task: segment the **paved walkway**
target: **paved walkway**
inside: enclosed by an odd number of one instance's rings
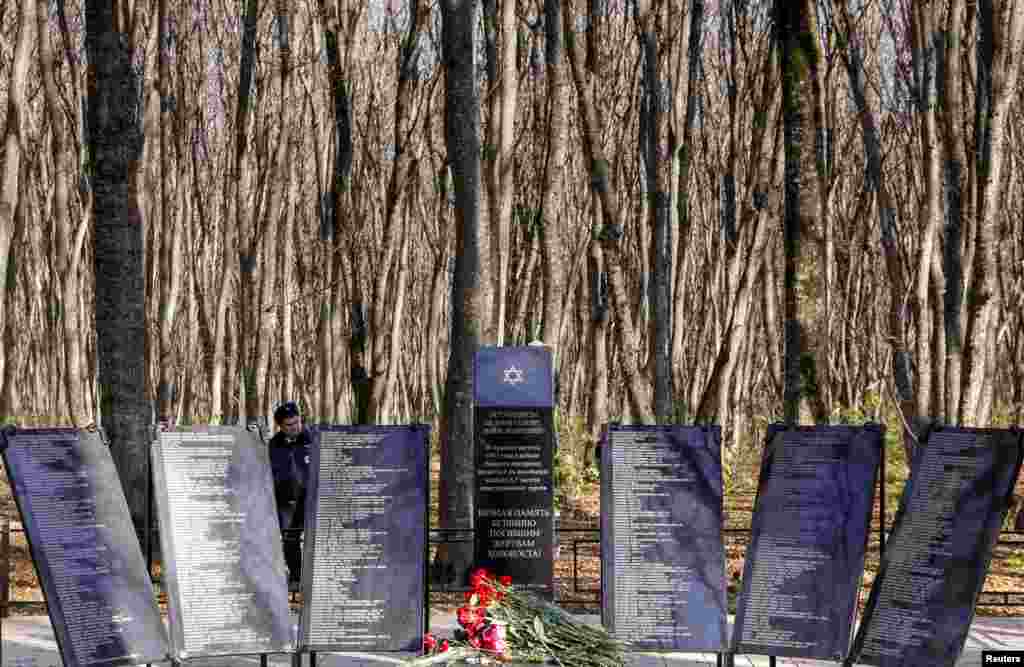
[[[0,653],[0,667],[61,667],[62,664],[48,616],[9,617],[2,621],[2,649]],[[1005,649],[1024,650],[1024,618],[977,618],[971,628],[970,635],[957,667],[981,667],[981,650]],[[648,654],[632,654],[632,667],[696,667],[716,664],[716,656],[712,654]],[[402,663],[411,656],[377,656],[358,654],[318,653],[317,667],[383,667]],[[194,660],[187,663],[188,667],[257,667],[260,663],[258,656],[233,656],[228,658]],[[431,628],[433,632],[449,637],[456,624],[453,614],[433,612],[431,616]],[[778,658],[776,664],[780,667],[833,667],[839,663],[806,659]],[[769,659],[763,656],[737,655],[734,663],[736,667],[768,667]],[[291,655],[270,655],[269,662],[273,667],[291,667]],[[309,655],[302,655],[302,667],[309,667]],[[597,622],[597,616],[582,616],[589,622]]]

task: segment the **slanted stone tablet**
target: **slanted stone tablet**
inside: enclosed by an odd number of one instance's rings
[[[722,529],[722,481],[719,427],[647,426],[613,426],[608,427],[602,449],[601,542],[603,603],[601,620],[613,635],[637,650],[712,652],[723,650],[726,644],[726,607]]]
[[[426,571],[429,511],[429,426],[318,426],[313,432],[310,486],[306,496],[304,563],[304,601],[300,634],[301,649],[313,651],[354,651],[367,652],[420,651],[427,626]]]
[[[63,662],[70,667],[129,665],[166,660],[170,649],[120,480],[109,450],[97,433],[65,429],[5,429],[0,439],[0,448],[34,561]]]
[[[772,425],[768,430],[752,524],[751,541],[746,553],[742,592],[738,603],[732,650],[739,653],[841,660],[847,655],[863,568],[884,434],[880,425],[792,427]]]
[[[197,427],[161,432],[152,453],[165,586],[168,593],[172,648],[177,659],[225,655],[252,654],[295,651],[295,639],[289,611],[285,564],[273,494],[267,447],[253,433],[238,427]]]
[[[1021,464],[1022,446],[1021,431],[986,429],[941,428],[933,431],[918,445],[878,575],[874,581],[851,655],[858,663],[890,667],[906,665],[954,666],[962,650]]]

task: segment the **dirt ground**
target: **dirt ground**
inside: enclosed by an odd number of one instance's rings
[[[597,529],[600,501],[598,485],[589,485],[577,498],[562,503],[560,521],[563,532],[560,544],[560,554],[555,564],[557,599],[572,601],[564,606],[595,612],[599,611],[600,562],[598,556],[597,532],[569,533],[571,529]],[[984,603],[1001,602],[1003,596],[986,595],[993,591],[1021,591],[1018,595],[1010,596],[1010,601],[1024,604],[1024,535],[1009,535],[1003,534],[1002,539],[1016,541],[1016,546],[999,544],[994,553],[977,612],[981,616],[1024,616],[1024,606],[1016,607]],[[740,586],[748,534],[730,532],[736,528],[749,528],[754,499],[753,493],[736,494],[727,501],[725,513],[726,576],[730,610],[735,611],[735,599]],[[12,532],[10,536],[9,599],[17,605],[11,609],[12,613],[43,613],[45,608],[27,545],[21,532]],[[878,567],[877,522],[869,546],[859,605],[862,609]],[[20,519],[10,491],[6,474],[0,462],[0,518],[5,517],[18,526]],[[460,596],[433,594],[432,601],[443,608],[457,605]],[[890,523],[894,514],[891,510],[888,515]]]

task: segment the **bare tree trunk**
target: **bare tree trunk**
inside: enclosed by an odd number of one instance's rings
[[[1006,154],[1006,135],[1011,103],[1017,90],[1020,68],[1020,55],[1024,46],[1024,9],[1017,0],[1004,0],[997,12],[991,0],[979,2],[979,37],[975,114],[976,141],[977,145],[976,186],[981,193],[977,198],[979,209],[974,212],[979,223],[968,307],[970,321],[965,358],[968,377],[960,408],[961,421],[968,426],[983,425],[980,419],[990,346],[989,339],[999,329],[999,313],[997,309],[997,275],[999,242],[998,215],[1003,182],[1002,175]]]
[[[21,3],[14,59],[10,71],[7,98],[7,115],[3,137],[4,148],[1,174],[3,180],[0,192],[0,276],[7,276],[9,256],[15,225],[15,217],[19,202],[22,156],[25,149],[22,133],[25,129],[22,122],[28,110],[26,106],[26,90],[34,37],[33,33],[36,7],[30,0]],[[6,311],[4,301],[0,301],[0,332],[5,331]],[[3,372],[3,365],[8,362],[6,349],[0,353],[0,377]],[[0,299],[6,300],[7,288],[0,289]]]
[[[937,230],[942,218],[940,167],[940,146],[936,119],[937,89],[934,49],[936,40],[933,11],[937,11],[931,5],[915,7],[912,31],[915,54],[920,73],[921,85],[918,113],[921,117],[921,133],[925,186],[925,205],[921,210],[919,223],[921,238],[917,260],[914,300],[917,318],[916,359],[917,376],[916,411],[919,418],[933,417],[933,396],[935,391],[932,357],[933,314],[929,301],[929,280]]]
[[[896,403],[906,425],[913,425],[917,419],[916,405],[914,401],[910,357],[906,336],[906,290],[896,233],[896,210],[882,168],[882,147],[873,103],[869,103],[869,89],[865,81],[860,35],[856,34],[848,11],[844,5],[842,9],[842,17],[846,34],[847,49],[843,50],[850,88],[860,121],[866,164],[867,191],[874,196],[878,214],[882,249],[889,286],[888,338],[892,356],[892,368],[896,394]],[[912,446],[917,434],[903,426],[903,438],[907,460],[911,460]]]
[[[2,394],[0,394],[0,415],[15,415],[23,412],[26,404],[23,387],[18,386],[19,380],[23,381],[26,376],[25,369],[30,355],[26,352],[22,354],[12,354],[3,367],[2,384]],[[2,291],[8,297],[5,302],[7,308],[17,308],[20,302],[15,289],[7,289],[17,285],[17,265],[24,262],[21,255],[27,251],[25,221],[26,215],[24,198],[19,196],[19,203],[13,213],[11,237],[7,271],[14,273],[13,280],[9,280]],[[26,344],[19,333],[32,324],[26,322],[31,316],[31,304],[27,303],[24,307],[12,312],[23,313],[20,320],[17,315],[5,327],[2,333],[2,339],[6,350],[13,351],[17,349],[19,342]],[[33,374],[28,377],[33,377],[38,374]],[[28,294],[25,302],[29,301]]]
[[[279,63],[281,70],[279,91],[280,103],[279,120],[281,127],[276,154],[271,170],[278,175],[268,186],[270,190],[263,223],[265,231],[259,234],[262,238],[262,271],[259,302],[254,325],[257,335],[252,377],[255,409],[249,417],[265,415],[269,422],[272,416],[269,380],[271,351],[274,347],[278,324],[278,310],[274,302],[277,295],[278,238],[271,230],[282,226],[281,215],[287,215],[282,206],[291,173],[293,119],[291,80],[290,15],[289,4],[282,0],[275,0],[275,11],[278,24]]]
[[[492,310],[496,326],[496,344],[504,346],[507,306],[512,214],[514,194],[514,128],[517,105],[518,83],[516,64],[517,29],[515,0],[503,0],[501,8],[501,43],[500,50],[501,68],[500,123],[499,142],[494,167],[498,177],[498,197],[499,201],[496,219],[492,219],[491,257],[494,263],[495,299]]]
[[[541,224],[542,262],[544,282],[542,327],[540,338],[552,349],[553,367],[557,373],[561,352],[558,346],[563,314],[562,302],[565,294],[565,262],[561,259],[562,231],[559,221],[563,213],[561,205],[564,188],[564,167],[568,129],[568,104],[564,102],[567,91],[562,44],[561,0],[545,0],[546,60],[546,75],[549,106],[548,141],[545,174],[542,197],[542,220]]]
[[[64,125],[54,71],[55,58],[47,19],[49,12],[48,4],[42,0],[36,0],[36,10],[40,71],[44,93],[46,112],[51,125],[52,147],[51,153],[54,166],[53,194],[54,198],[54,259],[60,285],[59,294],[59,308],[65,361],[63,390],[66,395],[67,408],[71,424],[82,426],[91,421],[87,414],[82,386],[83,370],[85,362],[82,352],[78,295],[81,285],[77,276],[88,225],[88,216],[82,215],[76,230],[69,204],[70,179],[67,172]]]
[[[687,71],[685,105],[685,112],[682,118],[675,118],[675,134],[682,137],[676,158],[679,164],[676,205],[676,225],[679,229],[676,252],[673,302],[673,322],[683,322],[683,310],[686,296],[684,286],[688,258],[687,245],[690,235],[692,217],[690,201],[690,176],[693,159],[694,134],[697,107],[701,94],[698,78],[703,42],[702,38],[704,11],[704,0],[692,0],[688,20]],[[671,359],[674,370],[674,386],[684,387],[681,372],[685,338],[682,326],[672,326],[672,352]],[[677,97],[676,105],[682,101]]]
[[[118,10],[124,6],[112,0],[86,0],[86,47],[91,71],[88,88],[88,135],[91,149],[94,196],[97,354],[102,423],[109,437],[112,452],[138,535],[145,534],[144,511],[146,504],[150,410],[145,399],[145,303],[141,222],[131,175],[140,156],[142,140],[137,111],[137,80],[131,64],[133,46],[127,22],[118,20]]]
[[[323,258],[327,264],[327,285],[331,285],[331,293],[335,295],[334,284],[343,279],[341,247],[342,217],[348,213],[353,157],[351,83],[343,63],[339,39],[343,36],[351,43],[351,25],[344,34],[337,3],[332,3],[333,12],[329,12],[323,0],[317,0],[325,44],[332,105],[332,136],[335,148],[329,171],[329,186],[322,197],[326,205],[321,207],[321,239],[332,241],[328,246],[333,249]],[[354,283],[350,296],[353,312],[359,314],[358,320],[354,318],[349,346],[350,380],[355,403],[352,421],[359,424],[371,422],[366,350],[367,334],[366,323],[362,318],[364,302],[362,289]],[[333,418],[338,409],[338,396],[343,393],[332,370],[334,359],[340,355],[336,345],[332,345],[333,333],[340,324],[341,316],[335,299],[325,295],[322,309],[318,345],[321,388],[319,410],[322,419]]]
[[[423,119],[413,107],[414,95],[417,89],[415,70],[418,56],[417,40],[429,17],[429,10],[421,0],[413,0],[410,9],[412,15],[408,31],[399,52],[399,74],[394,116],[394,139],[395,153],[386,194],[384,226],[381,255],[377,258],[372,300],[369,307],[372,357],[370,371],[369,421],[377,422],[384,407],[389,366],[396,361],[389,356],[390,348],[385,337],[387,318],[391,314],[387,306],[389,291],[401,270],[396,259],[402,243],[397,237],[400,232],[399,214],[408,189],[407,182],[414,174],[416,144],[418,140],[415,134]]]
[[[289,160],[290,166],[289,194],[282,225],[278,229],[279,236],[277,242],[280,249],[280,290],[277,298],[280,305],[281,337],[281,399],[286,400],[295,400],[295,372],[293,334],[293,310],[292,305],[295,289],[294,268],[295,258],[294,235],[295,219],[300,202],[300,193],[302,162],[297,156]]]
[[[259,0],[245,0],[242,22],[243,27],[240,48],[239,84],[235,120],[235,145],[233,170],[234,222],[238,240],[239,292],[237,315],[238,334],[236,339],[239,376],[233,376],[242,383],[239,407],[242,420],[256,416],[257,406],[253,351],[257,330],[254,325],[256,300],[254,295],[258,248],[261,234],[258,221],[250,234],[248,220],[256,218],[256,210],[249,214],[246,200],[249,195],[246,185],[257,178],[247,168],[247,144],[253,79],[255,75],[257,51],[256,46]]]
[[[590,184],[601,202],[604,224],[597,237],[603,243],[603,252],[622,354],[620,365],[625,380],[630,411],[635,419],[642,423],[653,423],[655,419],[650,403],[649,393],[641,382],[638,360],[637,340],[622,268],[621,241],[624,232],[621,212],[611,190],[609,167],[601,142],[601,128],[593,95],[585,80],[581,46],[575,42],[567,48],[578,102],[582,109],[584,147],[586,158],[590,166]],[[567,22],[574,20],[573,0],[563,0],[563,20]]]
[[[811,319],[800,306],[801,301],[808,302],[816,291],[813,281],[815,262],[801,246],[801,237],[817,227],[820,202],[820,168],[816,138],[821,131],[820,102],[821,98],[820,63],[815,7],[812,1],[787,2],[775,0],[774,12],[777,38],[781,44],[780,56],[785,144],[785,205],[784,228],[785,254],[785,353],[784,416],[787,423],[796,424],[800,421],[801,401],[808,400],[816,422],[826,421],[827,416],[816,382],[817,371],[823,369],[828,358],[822,353],[823,340],[806,340]],[[798,282],[798,271],[805,276]]]
[[[607,340],[608,315],[609,311],[607,277],[603,269],[603,255],[601,245],[594,241],[589,244],[589,266],[591,299],[589,336],[590,340],[590,355],[589,420],[588,431],[591,441],[596,444],[601,430],[608,421],[608,394],[609,384]],[[599,220],[600,211],[596,197],[592,192],[594,212],[595,229]]]
[[[962,386],[963,340],[960,314],[963,296],[962,249],[963,217],[962,197],[965,181],[966,150],[962,130],[963,103],[961,85],[962,38],[960,30],[964,18],[965,0],[951,0],[947,16],[946,36],[943,55],[937,48],[937,54],[942,54],[942,120],[944,136],[943,172],[945,199],[944,229],[945,237],[942,246],[942,271],[945,279],[943,310],[945,346],[943,351],[945,379],[939,386],[945,389],[941,411],[935,416],[942,416],[946,422],[957,422]]]
[[[673,107],[667,76],[662,65],[659,51],[668,52],[668,46],[664,41],[659,45],[657,34],[667,34],[666,26],[662,25],[664,17],[660,2],[656,6],[653,0],[646,0],[639,5],[638,25],[644,58],[645,123],[647,131],[640,139],[645,148],[643,160],[647,168],[649,225],[651,229],[651,310],[653,326],[650,354],[650,359],[653,370],[653,405],[655,419],[662,424],[670,421],[674,413],[671,367],[671,352],[672,310],[671,306],[672,230],[669,220],[672,186],[670,182],[671,176],[670,113]]]
[[[475,0],[442,0],[442,49],[446,72],[445,132],[455,191],[456,259],[453,294],[452,339],[440,432],[441,446],[441,470],[439,500],[440,526],[447,529],[470,529],[473,525],[473,493],[474,475],[473,452],[473,365],[482,323],[479,305],[479,221],[480,177],[479,100],[475,90],[475,72],[473,35]],[[434,565],[434,579],[464,584],[472,561],[471,544],[441,544]]]
[[[394,301],[392,311],[391,329],[389,339],[390,346],[389,355],[391,361],[388,366],[384,395],[385,399],[396,396],[398,367],[401,359],[403,337],[402,333],[403,319],[407,297],[407,285],[409,273],[409,238],[410,232],[407,226],[403,223],[402,239],[398,257],[397,266],[398,271],[397,282],[394,288]],[[382,423],[395,423],[396,413],[383,404],[381,413]],[[411,206],[406,207],[411,210]],[[407,220],[412,216],[407,216]]]

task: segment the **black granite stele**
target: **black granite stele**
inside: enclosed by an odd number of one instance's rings
[[[553,417],[552,364],[550,349],[540,346],[524,347],[484,347],[477,352],[475,364],[475,562],[498,576],[511,576],[513,584],[549,600],[553,598],[554,500],[553,460],[555,445]]]
[[[731,651],[741,653],[810,658],[839,661],[847,656],[864,564],[878,472],[884,441],[884,428],[878,425],[793,427],[777,424],[768,427],[752,524],[751,540],[746,553],[742,592],[738,602]]]
[[[992,554],[1021,465],[1023,432],[1019,430],[936,428],[917,444],[911,469],[878,574],[873,585],[850,657],[858,663],[888,667],[953,667],[963,649]]]
[[[65,428],[41,429],[6,428],[0,436],[0,449],[40,582],[64,665],[71,667],[129,665],[166,660],[169,652],[168,641],[122,487],[110,451],[97,433]]]
[[[163,576],[168,596],[172,647],[176,660],[210,656],[294,652],[295,640],[289,613],[286,571],[273,495],[268,450],[255,434],[239,427],[194,427],[161,432],[152,447],[154,483],[160,529]]]
[[[716,653],[726,648],[726,606],[722,528],[723,483],[720,450],[720,427],[654,426],[611,426],[607,428],[601,453],[601,508],[602,622],[611,634],[634,649]]]
[[[429,511],[429,426],[345,426],[325,425],[314,428],[309,488],[306,497],[302,619],[300,629],[300,650],[317,651],[420,651],[427,626],[426,570]]]

